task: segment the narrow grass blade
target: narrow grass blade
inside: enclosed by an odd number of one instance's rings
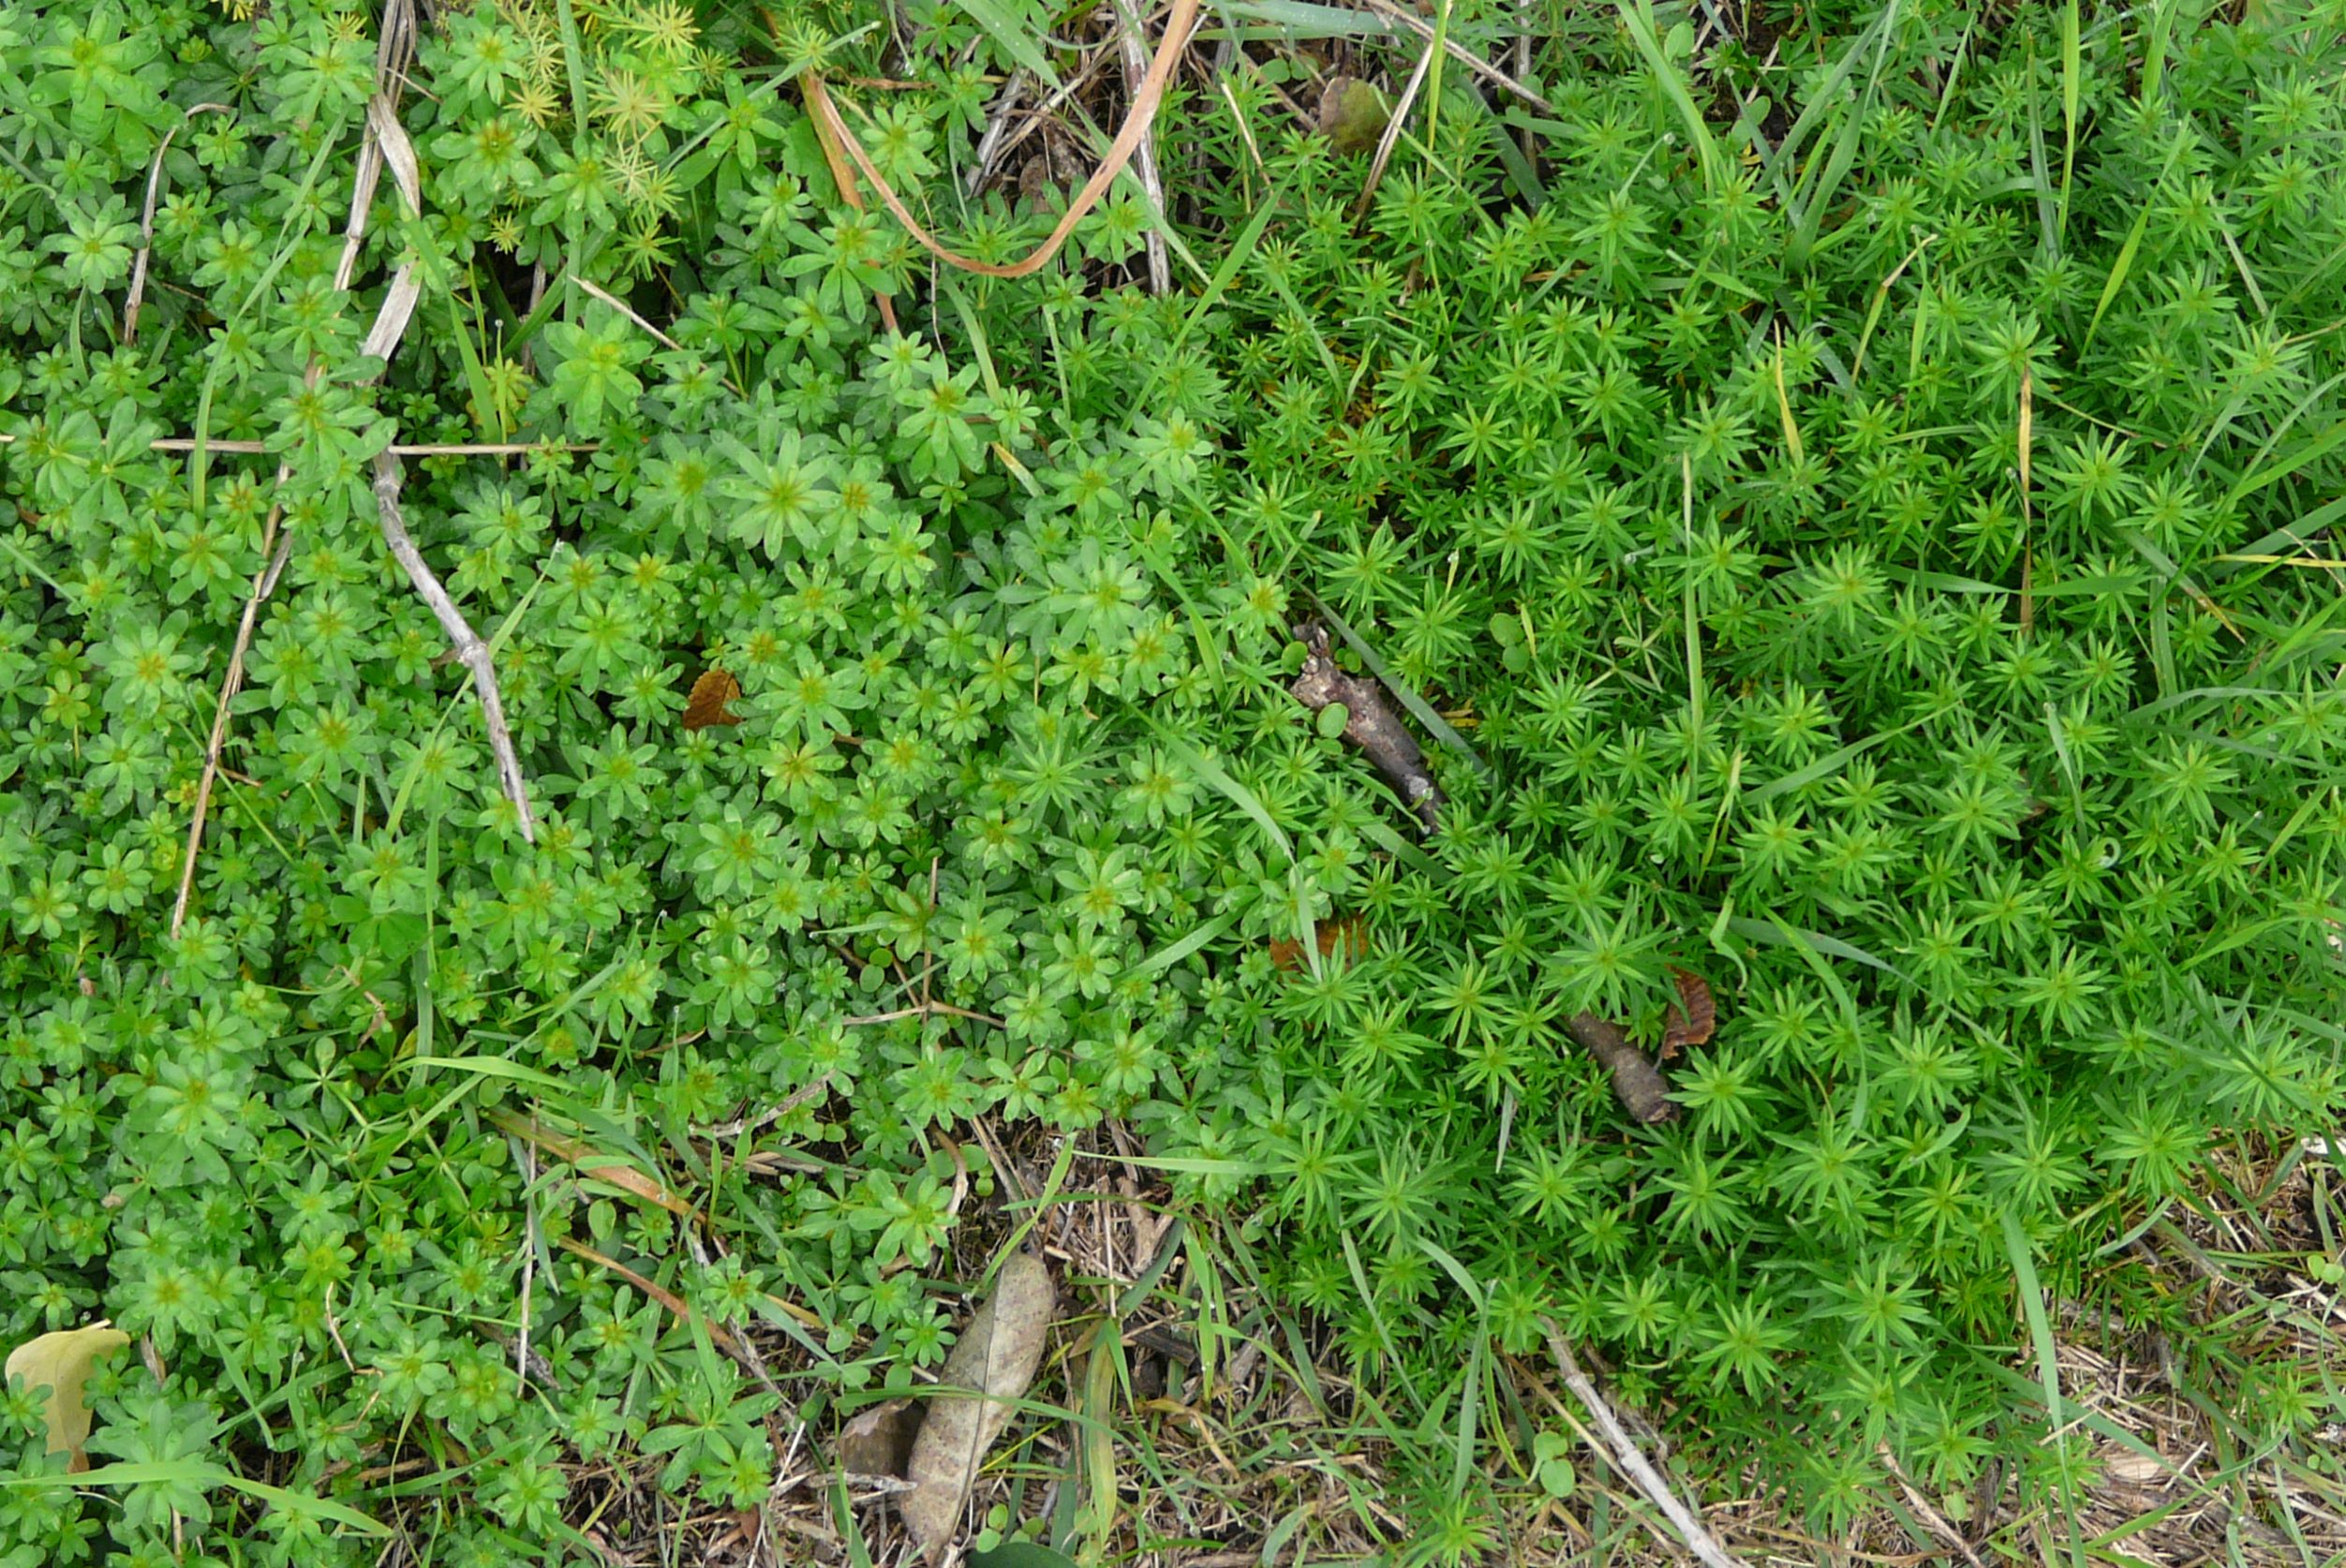
[[[1235,923],[1235,916],[1225,913],[1203,924],[1174,943],[1154,951],[1132,971],[1137,976],[1148,977],[1171,969],[1200,951],[1226,933]]]
[[[2062,92],[2065,141],[2062,176],[2058,198],[2056,239],[2065,241],[2075,158],[2081,75],[2081,35],[2079,0],[2066,0],[2061,16],[2061,45]]]
[[[2017,1280],[2020,1303],[2027,1322],[2046,1403],[2048,1425],[2062,1425],[2057,1357],[2042,1291],[2033,1265],[2029,1244],[2014,1216],[2008,1209],[1999,1215],[2003,1239]],[[2076,1515],[2076,1503],[2064,1470],[2061,1482],[2067,1535],[2075,1568],[2085,1568],[2086,1559]]]
[[[1286,864],[1295,860],[1292,843],[1255,792],[1229,775],[1217,762],[1160,725],[1153,725],[1161,743],[1191,767],[1205,781],[1230,801],[1263,831]]]
[[[1651,0],[1617,0],[1616,9],[1630,38],[1686,128],[1689,144],[1697,153],[1705,191],[1715,189],[1725,174],[1714,135],[1692,96],[1685,79],[1667,54],[1658,27]]]

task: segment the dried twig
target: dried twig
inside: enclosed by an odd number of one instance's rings
[[[527,1142],[515,1138],[514,1143],[521,1157],[525,1176],[524,1199],[526,1225],[524,1243],[525,1263],[519,1306],[515,1367],[518,1389],[525,1397],[528,1389],[529,1342],[532,1321],[532,1290],[540,1241],[535,1210],[534,1192],[538,1177],[535,1151]]]
[[[719,1324],[703,1319],[685,1300],[635,1270],[572,1237],[558,1235],[553,1238],[557,1246],[617,1276],[667,1311],[680,1323],[699,1326],[706,1332],[712,1344],[753,1374],[763,1374],[762,1361],[753,1361],[740,1339]]]
[[[1547,114],[1556,115],[1560,112],[1549,101],[1462,45],[1456,38],[1445,36],[1443,42],[1446,52],[1475,73]],[[1366,0],[1368,8],[1392,22],[1400,23],[1429,42],[1434,37],[1435,29],[1418,17],[1386,0]]]
[[[580,288],[623,316],[672,352],[682,352],[682,347],[674,337],[657,326],[621,300],[585,277],[572,274],[571,278]],[[720,377],[721,384],[737,396],[748,395],[729,377]]]
[[[1144,238],[1151,293],[1162,296],[1171,288],[1171,278],[1166,243],[1160,225],[1168,220],[1165,192],[1158,170],[1153,131],[1145,127],[1134,158],[1134,169],[1147,197],[1154,219]],[[1142,40],[1144,24],[1128,0],[1116,0],[1119,37],[1128,92],[1136,93],[1147,73],[1148,54]]]
[[[1575,1040],[1607,1070],[1617,1098],[1635,1121],[1648,1125],[1670,1122],[1678,1117],[1678,1105],[1669,1098],[1669,1085],[1653,1062],[1627,1039],[1621,1028],[1588,1012],[1578,1013],[1566,1021],[1566,1028]]]
[[[1435,51],[1429,40],[1399,97],[1379,139],[1367,176],[1354,209],[1356,222],[1368,212],[1389,159],[1427,77]]]
[[[411,150],[396,122],[394,97],[416,47],[415,0],[386,0],[382,12],[376,66],[377,93],[370,101],[367,124],[357,162],[344,251],[333,282],[337,292],[349,289],[386,155],[384,141],[389,135],[399,155],[393,172],[411,212],[420,210],[420,179]],[[276,495],[264,524],[261,551],[266,562],[247,600],[218,701],[191,821],[170,929],[173,941],[181,936],[191,897],[210,801],[220,768],[230,706],[243,683],[245,661],[260,603],[272,594],[290,552],[290,530],[278,534],[284,511],[283,491],[293,474],[290,461],[281,461],[275,482]],[[368,336],[369,348],[386,359],[415,302],[402,267]],[[305,385],[314,386],[323,372],[322,362],[313,357],[305,375]]]
[[[1196,19],[1199,0],[1175,0],[1167,26],[1148,71],[1133,96],[1125,121],[1102,162],[1068,207],[1050,235],[1027,257],[1006,265],[983,261],[948,250],[921,226],[841,119],[818,73],[809,71],[801,78],[806,102],[828,153],[834,143],[845,151],[884,204],[917,243],[948,266],[983,275],[1004,278],[1028,276],[1047,263],[1131,159],[1150,127]]]
[[[1566,1386],[1591,1413],[1603,1436],[1606,1457],[1624,1472],[1669,1520],[1696,1558],[1709,1568],[1745,1568],[1737,1559],[1726,1552],[1695,1513],[1685,1506],[1638,1448],[1614,1412],[1579,1365],[1561,1331],[1551,1322],[1544,1324],[1549,1347]]]
[[[987,124],[977,145],[971,169],[965,179],[965,194],[973,198],[993,170],[1002,153],[1003,141],[1025,91],[1027,74],[1021,68],[1012,74],[991,108]]]
[[[125,304],[122,342],[126,347],[134,344],[150,266],[155,220],[164,175],[165,158],[176,135],[200,113],[233,113],[230,105],[208,102],[190,107],[182,122],[166,133],[152,160],[141,216],[140,248],[136,254]]]
[[[256,576],[242,614],[229,666],[217,699],[196,797],[170,930],[172,941],[181,936],[191,894],[210,800],[220,773],[231,706],[243,685],[245,662],[260,606],[271,594],[290,553],[291,530],[276,531],[278,511],[273,508],[263,540],[266,561]]]
[[[861,146],[843,125],[836,123],[836,112],[828,116],[813,111],[819,98],[827,110],[828,102],[817,74],[809,71],[800,81],[802,100],[807,106],[822,150],[840,197],[854,212],[866,212],[865,201],[842,155],[842,141],[854,147],[858,161],[864,159]],[[892,335],[900,332],[890,293],[875,292],[875,299],[885,331]]]
[[[522,456],[543,452],[582,453],[598,451],[600,443],[513,442],[484,442],[477,443],[394,443],[383,450],[394,456],[408,457],[494,455]],[[249,439],[207,439],[200,444],[209,452],[247,455],[260,455],[271,450],[265,441]],[[149,442],[149,450],[160,452],[190,452],[200,445],[193,437],[159,437]],[[0,440],[11,439],[0,435]]]
[[[1923,1522],[1955,1549],[1972,1568],[1985,1568],[1982,1561],[1967,1539],[1931,1501],[1915,1485],[1899,1465],[1893,1448],[1885,1442],[1877,1445],[1878,1456]]]
[[[696,1136],[712,1140],[729,1138],[758,1130],[787,1116],[803,1105],[830,1091],[833,1083],[827,1072],[793,1092],[779,1102],[755,1116],[737,1118],[724,1123],[691,1129]]]
[[[1299,626],[1295,633],[1307,648],[1306,665],[1290,685],[1291,695],[1314,714],[1334,703],[1342,703],[1347,716],[1343,736],[1358,747],[1418,818],[1429,835],[1438,830],[1438,810],[1446,798],[1431,774],[1418,743],[1403,723],[1377,680],[1351,675],[1337,665],[1330,651],[1327,629],[1315,619]]]
[[[405,525],[398,500],[402,481],[400,460],[387,452],[376,457],[374,488],[384,540],[418,593],[430,607],[451,641],[456,656],[471,672],[503,791],[515,806],[524,839],[534,843],[534,824],[525,777],[512,741],[489,648],[476,634],[418,550]]]

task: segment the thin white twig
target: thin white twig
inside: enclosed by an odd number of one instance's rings
[[[1555,115],[1559,112],[1549,101],[1467,49],[1454,38],[1444,36],[1445,51],[1471,70],[1547,114]],[[1401,23],[1429,42],[1436,36],[1434,27],[1388,0],[1366,0],[1369,8],[1390,21]]]
[[[1745,1568],[1737,1559],[1727,1553],[1696,1515],[1684,1504],[1635,1444],[1620,1420],[1579,1364],[1564,1336],[1552,1321],[1543,1324],[1550,1348],[1566,1384],[1596,1421],[1609,1457],[1666,1516],[1697,1559],[1711,1568]]]
[[[599,443],[516,442],[483,442],[479,443],[394,443],[384,450],[399,457],[488,455],[527,455],[542,451],[571,453],[591,452],[599,450]],[[201,442],[205,451],[228,454],[258,455],[271,450],[266,442],[256,439],[214,439]],[[189,452],[200,444],[192,437],[160,437],[150,441],[149,450],[160,452]],[[0,434],[0,442],[14,438]]]
[[[166,133],[152,160],[141,215],[141,240],[126,298],[122,341],[126,347],[135,344],[138,321],[149,274],[156,214],[163,179],[165,158],[177,133],[200,113],[233,113],[230,106],[211,101],[190,107],[181,123]]]
[[[826,1094],[832,1087],[829,1072],[825,1073],[795,1090],[780,1102],[754,1117],[739,1118],[713,1126],[693,1129],[695,1135],[711,1140],[729,1138],[759,1130],[782,1117],[822,1094]]]
[[[1430,42],[1422,52],[1397,102],[1381,136],[1355,210],[1356,219],[1366,215],[1391,155],[1427,77],[1435,52]]]
[[[415,0],[386,0],[381,16],[376,70],[377,91],[356,164],[345,248],[333,283],[336,292],[349,289],[385,156],[381,141],[388,126],[406,155],[395,172],[412,212],[420,202],[420,185],[403,132],[398,130],[393,100],[415,51]],[[231,704],[243,683],[244,666],[260,605],[272,593],[290,553],[291,527],[278,531],[284,513],[283,493],[294,471],[291,461],[280,460],[274,499],[264,524],[261,549],[269,558],[249,595],[217,704],[199,788],[170,927],[171,939],[179,939],[190,903],[210,800],[218,776]],[[313,356],[305,373],[304,385],[315,386],[322,373],[323,363]]]
[[[973,198],[991,172],[1001,153],[1002,141],[1025,91],[1027,76],[1022,68],[1014,72],[994,102],[987,126],[976,148],[972,167],[965,180],[965,194]]]
[[[1155,153],[1153,125],[1141,136],[1133,164],[1151,208],[1152,222],[1144,238],[1151,294],[1162,296],[1171,288],[1169,261],[1162,226],[1169,220]],[[1136,93],[1148,69],[1149,53],[1142,37],[1143,23],[1127,0],[1114,0],[1127,90]]]
[[[586,278],[572,273],[571,277],[583,290],[622,315],[638,327],[673,352],[683,352],[682,346],[669,334],[619,299]],[[745,392],[729,378],[721,378],[721,383],[737,396],[746,396]]]
[[[381,529],[389,548],[450,639],[456,658],[470,670],[504,794],[515,806],[524,840],[534,843],[534,821],[529,804],[527,782],[512,740],[489,648],[475,633],[408,533],[398,500],[403,478],[399,459],[387,452],[375,458],[375,490]]]
[[[525,1265],[519,1300],[519,1317],[515,1353],[516,1376],[519,1390],[525,1397],[528,1389],[527,1368],[532,1314],[532,1290],[539,1243],[533,1194],[538,1174],[534,1148],[527,1139],[514,1139],[522,1159],[526,1181],[524,1195],[526,1226],[524,1238]]]
[[[182,933],[190,899],[210,801],[220,772],[231,706],[243,685],[245,660],[261,604],[268,599],[290,553],[291,529],[276,531],[277,512],[273,508],[268,529],[275,532],[273,549],[264,540],[269,557],[256,575],[243,612],[227,672],[215,705],[185,851],[183,867],[170,927],[171,939],[177,941]]]

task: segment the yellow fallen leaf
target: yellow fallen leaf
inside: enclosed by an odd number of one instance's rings
[[[50,1389],[46,1409],[49,1452],[69,1454],[68,1471],[78,1472],[89,1468],[83,1446],[91,1427],[91,1413],[82,1398],[84,1382],[94,1359],[129,1343],[129,1336],[102,1320],[83,1327],[41,1335],[12,1351],[5,1364],[5,1377],[12,1385],[21,1378],[27,1393]]]

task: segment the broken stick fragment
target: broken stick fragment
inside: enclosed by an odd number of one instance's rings
[[[479,638],[414,543],[407,528],[400,504],[403,472],[399,458],[386,451],[374,458],[374,487],[381,531],[391,552],[450,640],[457,658],[471,673],[503,792],[514,806],[522,838],[534,844],[534,822],[525,774],[518,760],[506,718],[489,646]]]
[[[1358,748],[1421,821],[1428,836],[1437,831],[1439,809],[1445,798],[1427,765],[1421,747],[1402,721],[1380,682],[1344,673],[1333,659],[1326,627],[1314,618],[1296,628],[1296,635],[1308,651],[1304,666],[1290,685],[1290,693],[1314,714],[1341,703],[1346,717],[1342,735]]]
[[[1669,1083],[1646,1055],[1628,1041],[1621,1028],[1586,1011],[1566,1019],[1566,1027],[1576,1042],[1607,1070],[1616,1097],[1634,1120],[1648,1126],[1675,1120],[1679,1107],[1669,1097]]]

